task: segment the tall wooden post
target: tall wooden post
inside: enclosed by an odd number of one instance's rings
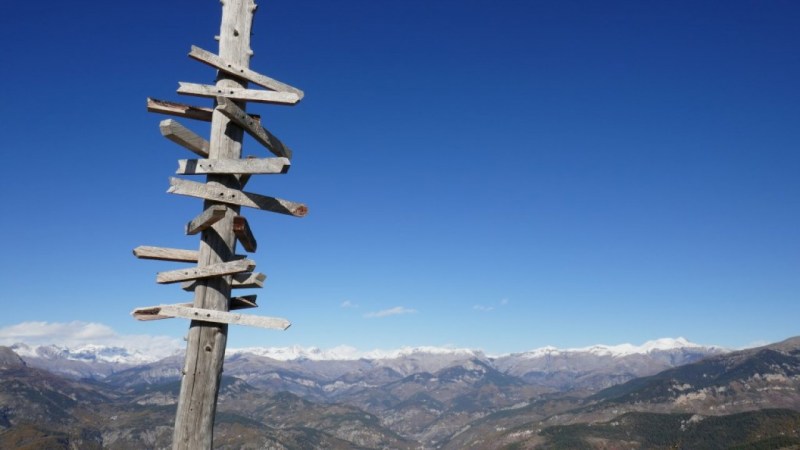
[[[213,426],[227,340],[228,324],[192,321],[188,333],[186,353],[173,437],[173,449],[211,449],[213,440]],[[221,26],[219,37],[219,58],[248,68],[251,54],[250,41],[252,21],[256,6],[253,0],[223,0]],[[227,209],[224,218],[202,232],[198,263],[199,267],[232,260],[236,241],[233,229],[233,218],[239,213],[239,207],[231,205]],[[243,130],[220,112],[214,109],[211,124],[209,159],[237,159],[241,157]],[[206,279],[195,286],[194,306],[198,308],[227,311],[229,307],[230,291],[230,276]],[[247,88],[247,82],[219,71],[216,84],[218,88]],[[240,189],[236,178],[224,175],[207,175],[207,184]],[[217,203],[206,199],[204,206],[205,211]]]
[[[149,320],[176,317],[191,319],[174,431],[173,449],[212,449],[214,418],[227,340],[228,324],[232,323],[270,328],[287,329],[290,323],[284,319],[230,313],[230,309],[255,307],[255,295],[231,298],[231,288],[260,288],[265,275],[253,272],[255,262],[235,254],[237,240],[247,252],[255,252],[256,241],[245,218],[239,215],[241,206],[302,217],[308,212],[305,205],[242,191],[251,174],[286,174],[290,164],[291,151],[264,127],[259,118],[246,113],[246,101],[293,105],[303,97],[302,91],[255,72],[249,69],[251,27],[256,6],[253,0],[222,0],[222,15],[218,56],[194,46],[188,56],[218,69],[216,86],[181,83],[177,93],[214,98],[214,109],[148,99],[148,111],[212,122],[209,142],[171,119],[160,123],[162,135],[206,159],[180,160],[177,174],[188,175],[207,174],[205,184],[172,177],[168,192],[205,199],[203,212],[187,223],[186,234],[202,233],[199,251],[144,246],[135,248],[134,253],[139,258],[198,263],[196,267],[159,273],[156,281],[160,283],[186,282],[183,289],[195,291],[192,304],[162,305],[135,309],[132,314],[139,320]],[[241,159],[243,138],[245,131],[278,157]],[[248,81],[264,87],[269,91],[248,89]]]

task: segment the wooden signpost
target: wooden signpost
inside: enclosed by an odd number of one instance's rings
[[[180,82],[178,94],[214,98],[214,107],[210,108],[147,98],[147,111],[188,119],[210,122],[210,138],[206,140],[174,119],[163,120],[159,126],[163,136],[196,155],[200,159],[179,159],[176,175],[206,175],[205,183],[174,177],[170,179],[169,193],[204,199],[203,210],[186,224],[185,234],[201,234],[199,250],[192,250],[145,246],[133,250],[137,258],[197,264],[193,266],[157,273],[156,281],[161,284],[180,283],[183,289],[194,293],[194,302],[136,308],[131,314],[138,320],[182,318],[191,320],[173,438],[173,449],[212,449],[213,425],[227,339],[227,324],[234,324],[284,330],[291,325],[286,319],[235,313],[229,311],[256,307],[256,295],[231,296],[231,289],[261,288],[267,276],[254,271],[256,263],[245,255],[236,255],[236,242],[248,253],[256,252],[257,242],[248,220],[240,214],[241,206],[299,217],[306,216],[307,208],[304,204],[243,191],[244,185],[252,174],[286,174],[290,168],[291,150],[265,128],[259,116],[246,112],[246,102],[255,102],[279,105],[294,105],[304,97],[302,91],[249,69],[251,26],[256,6],[253,0],[222,0],[222,15],[218,55],[192,45],[189,56],[217,70],[215,85]],[[243,133],[249,134],[276,157],[242,157]],[[248,89],[248,82],[267,89]]]

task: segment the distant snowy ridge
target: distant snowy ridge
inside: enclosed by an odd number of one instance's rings
[[[713,349],[724,350],[716,346],[706,346],[693,343],[682,337],[676,338],[664,338],[648,341],[641,345],[637,346],[632,344],[606,345],[595,345],[581,348],[561,349],[552,346],[544,347],[513,355],[522,358],[539,358],[544,356],[574,353],[587,353],[599,356],[605,356],[620,357],[638,354],[647,354],[657,351],[666,351],[686,349]]]
[[[262,347],[230,348],[226,351],[227,356],[252,355],[283,361],[305,360],[316,361],[389,360],[404,358],[444,357],[461,359],[486,358],[486,354],[480,350],[460,348],[425,346],[415,347],[402,347],[398,349],[361,351],[353,347],[343,345],[327,349],[297,346],[283,347]],[[148,349],[86,344],[73,346],[59,345],[29,345],[22,342],[10,346],[18,355],[24,358],[59,359],[92,363],[106,363],[135,365],[151,363],[172,355],[182,353],[184,349],[159,347]],[[543,347],[520,353],[488,356],[493,358],[512,357],[523,359],[534,359],[549,356],[575,354],[589,354],[597,356],[621,357],[639,354],[645,355],[657,351],[668,351],[686,349],[710,349],[725,350],[718,347],[698,345],[680,337],[678,338],[665,338],[648,341],[641,345],[624,344],[616,345],[595,345],[581,348],[561,349],[551,346]]]
[[[70,347],[57,345],[30,345],[23,343],[18,343],[11,346],[13,351],[23,358],[37,358],[53,360],[59,359],[92,363],[100,362],[117,364],[136,365],[151,363],[159,360],[165,357],[164,349],[155,352],[151,352],[117,346],[107,346],[92,344],[88,344]]]
[[[253,347],[233,349],[228,349],[227,355],[248,354],[265,357],[282,361],[299,360],[304,359],[318,361],[346,361],[363,359],[372,360],[395,359],[403,357],[438,355],[473,357],[480,357],[484,356],[482,352],[478,350],[426,346],[420,347],[403,347],[393,350],[380,350],[362,351],[350,346],[339,346],[326,350],[315,347],[290,346],[292,347]]]
[[[227,350],[229,355],[244,354],[250,354],[285,361],[305,359],[318,361],[337,360],[341,361],[363,359],[372,360],[395,359],[403,357],[445,355],[449,356],[478,357],[487,356],[480,350],[457,348],[425,346],[421,347],[404,347],[394,350],[383,350],[361,351],[349,346],[340,346],[325,350],[315,347],[291,346],[293,347],[255,347],[232,349]],[[595,345],[581,348],[561,349],[552,346],[548,346],[520,353],[497,355],[492,355],[493,358],[512,356],[522,358],[538,358],[549,355],[586,353],[598,356],[614,356],[619,357],[640,354],[648,354],[655,351],[666,351],[686,349],[713,349],[724,350],[716,346],[706,346],[690,342],[684,338],[664,338],[648,341],[641,345],[625,344],[613,345]]]

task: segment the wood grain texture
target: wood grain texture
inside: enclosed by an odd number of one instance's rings
[[[181,103],[157,99],[147,97],[147,112],[169,115],[208,122],[212,122],[213,108],[194,106]],[[249,119],[255,123],[260,124],[261,119],[260,115],[254,114],[246,114]]]
[[[305,95],[301,90],[256,72],[248,68],[225,60],[213,53],[196,46],[192,46],[189,55],[192,59],[202,62],[229,74],[233,75],[272,90],[284,92],[290,92],[296,94],[300,100]]]
[[[159,123],[160,132],[163,136],[192,152],[204,158],[208,158],[210,145],[208,141],[182,125],[178,122],[172,119],[167,119]]]
[[[166,284],[190,280],[194,280],[213,277],[219,277],[236,273],[252,271],[255,267],[255,262],[248,259],[237,260],[202,266],[163,272],[158,273],[156,279],[157,283],[162,284]]]
[[[192,235],[196,234],[210,227],[217,222],[225,217],[228,208],[223,205],[212,205],[186,224],[185,229],[185,234]]]
[[[257,242],[245,217],[241,216],[234,216],[233,229],[238,241],[246,251],[252,253],[256,252]]]
[[[284,174],[288,172],[291,164],[289,158],[263,158],[241,159],[236,160],[228,159],[184,159],[178,160],[178,167],[176,174],[190,175],[205,174]]]
[[[300,99],[297,94],[289,92],[270,91],[214,86],[184,82],[179,82],[178,94],[212,98],[221,97],[237,100],[282,105],[295,105]]]
[[[281,318],[258,316],[207,309],[198,308],[181,305],[159,305],[150,307],[136,308],[131,314],[139,320],[154,320],[173,317],[193,320],[197,321],[241,325],[270,329],[285,330],[289,328],[291,324],[288,320]]]
[[[194,250],[187,250],[181,249],[150,246],[138,246],[133,251],[134,256],[141,259],[145,259],[180,262],[197,262],[199,254],[199,252]]]
[[[209,108],[193,106],[169,101],[147,98],[147,111],[155,113],[171,115],[185,118],[210,122],[212,118],[213,110]]]
[[[173,177],[171,177],[168,193],[206,199],[224,203],[300,217],[306,216],[308,209],[304,204],[247,192],[215,185],[200,183]]]
[[[292,155],[292,151],[260,124],[260,122],[253,119],[243,110],[231,100],[223,97],[218,97],[216,110],[223,114],[235,123],[241,127],[257,141],[263,145],[274,154],[279,157],[285,157],[291,159]]]
[[[233,289],[244,289],[263,288],[264,282],[267,278],[265,274],[257,272],[246,272],[242,273],[233,274],[230,287]],[[182,283],[181,288],[186,291],[193,291],[197,284],[197,280],[193,280]]]
[[[214,421],[227,339],[228,325],[224,323],[203,322],[192,320],[187,337],[187,344],[173,436],[173,450],[212,450]],[[218,53],[221,58],[243,67],[249,67],[253,12],[256,6],[253,0],[223,0]],[[228,208],[226,216],[201,234],[199,267],[230,261],[234,251],[236,240],[232,228],[233,216],[239,213],[238,205]],[[241,159],[243,136],[242,128],[231,123],[230,119],[215,109],[211,121],[209,159]],[[230,303],[230,276],[199,280],[194,290],[194,307],[226,313]],[[217,75],[216,87],[247,89],[247,81],[220,71]],[[240,184],[233,176],[212,174],[207,176],[207,184],[227,188],[239,188]],[[203,210],[217,203],[213,200],[205,200]],[[249,120],[255,120],[248,115]]]
[[[174,316],[164,315],[160,315],[161,309],[158,305],[149,307],[136,308],[131,314],[138,320],[146,321],[153,320],[160,320],[172,318]],[[249,295],[247,296],[233,297],[230,301],[230,310],[234,310],[249,309],[259,307],[256,303],[256,295]],[[193,307],[193,303],[177,303],[173,306]]]

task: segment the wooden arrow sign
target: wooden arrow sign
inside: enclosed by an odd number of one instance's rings
[[[279,157],[279,158],[226,159],[184,159],[178,160],[179,167],[175,174],[193,175],[198,174],[284,174],[288,172],[291,163],[288,158]]]
[[[170,115],[192,119],[210,122],[212,118],[213,110],[210,108],[200,107],[150,98],[147,98],[147,111],[150,112]]]
[[[304,95],[303,91],[266,76],[258,73],[246,67],[235,64],[224,60],[217,55],[196,46],[192,46],[189,56],[197,60],[227,73],[241,78],[269,89],[277,91],[296,93],[300,100]]]
[[[199,251],[149,246],[138,246],[133,251],[134,256],[141,259],[147,259],[180,262],[198,262]]]
[[[286,105],[295,105],[300,99],[298,95],[290,92],[268,91],[229,87],[225,87],[183,82],[179,82],[179,87],[177,91],[179,94],[206,97],[224,97],[236,100],[275,104]]]
[[[234,297],[230,299],[230,310],[237,310],[255,308],[259,306],[256,303],[256,295],[249,295],[247,296]],[[145,308],[137,308],[133,313],[139,312],[135,317],[139,320],[145,321],[156,320],[160,320],[172,318],[172,316],[164,315],[152,311],[152,309],[157,307],[147,307]],[[190,308],[194,306],[192,302],[173,304],[172,306],[188,307]]]
[[[142,259],[181,262],[198,262],[199,252],[194,250],[190,250],[151,246],[139,246],[134,249],[133,253],[137,258]],[[246,259],[246,256],[237,254],[231,259],[238,260]]]
[[[156,279],[157,283],[164,284],[175,283],[175,282],[230,275],[236,273],[252,271],[255,267],[255,262],[248,259],[243,259],[204,266],[163,272],[159,272]]]
[[[255,272],[245,272],[241,273],[233,274],[231,284],[231,289],[245,289],[262,288],[266,279],[266,274]],[[193,291],[199,281],[193,280],[182,283],[181,288],[186,291]]]
[[[137,320],[155,320],[174,317],[200,321],[205,322],[220,323],[242,325],[273,329],[286,330],[291,324],[288,320],[281,318],[248,315],[214,310],[190,307],[182,305],[159,305],[149,307],[137,308],[131,313]]]
[[[285,157],[291,159],[292,155],[292,151],[267,130],[261,126],[260,122],[251,117],[231,100],[224,97],[217,97],[217,105],[216,109],[226,116],[232,121],[241,127],[256,140],[263,145],[278,157]]]
[[[169,115],[208,122],[212,121],[213,109],[211,108],[194,106],[181,103],[151,98],[147,97],[147,111],[149,112]],[[256,123],[260,123],[260,115],[254,114],[244,114],[251,120]]]
[[[194,235],[210,227],[221,219],[226,215],[227,207],[223,205],[212,205],[186,224],[185,231],[186,235]]]
[[[300,217],[306,216],[308,208],[303,204],[261,195],[215,185],[201,183],[170,177],[170,187],[167,192],[179,195],[189,196],[231,204]]]
[[[199,155],[204,158],[208,158],[210,145],[208,141],[182,125],[178,122],[172,119],[166,119],[159,124],[161,134],[168,139]]]

